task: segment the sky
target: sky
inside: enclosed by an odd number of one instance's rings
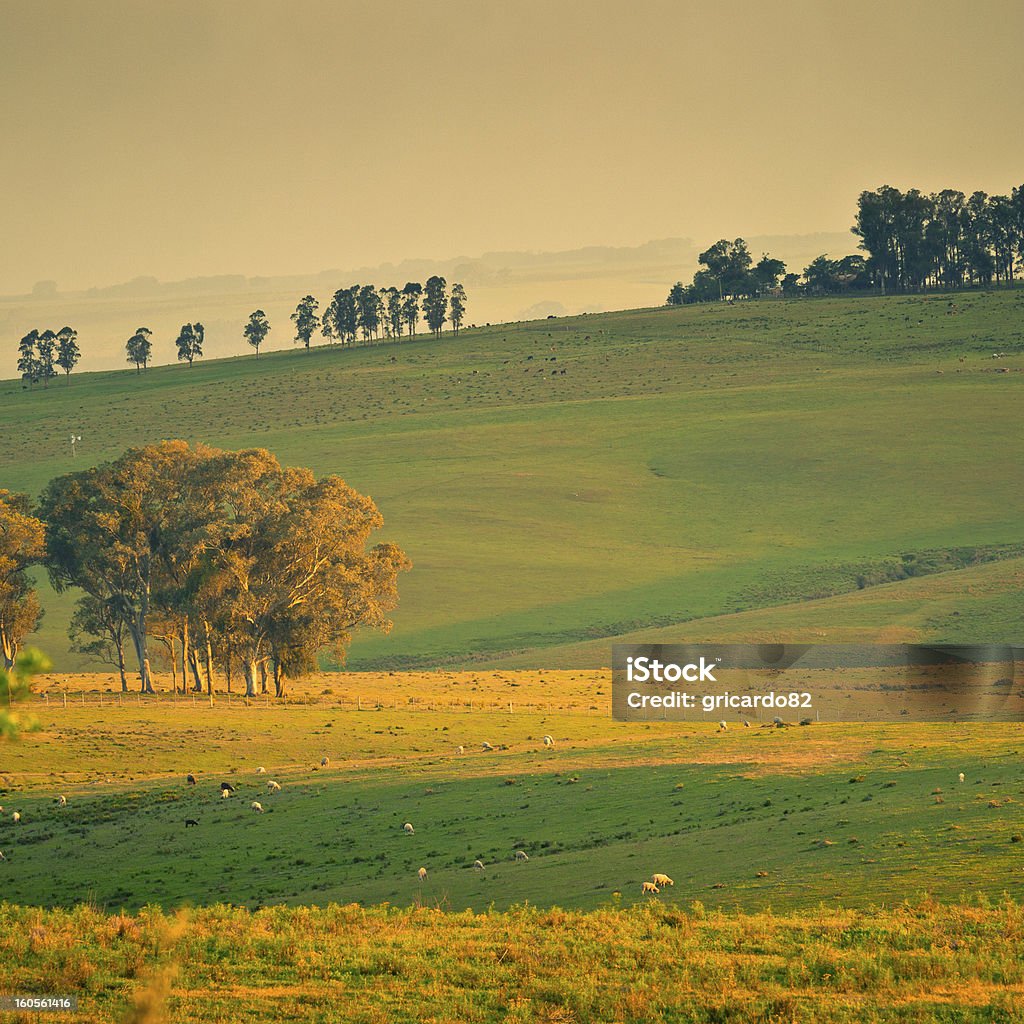
[[[504,0],[417,0],[0,0],[0,183],[0,294],[21,294],[43,279],[72,290],[150,275],[166,280],[216,274],[277,275],[505,250],[549,251],[687,236],[701,243],[725,237],[848,230],[859,191],[881,185],[1003,193],[1024,182],[1024,133],[1017,127],[1024,6],[1015,0],[960,2],[694,2],[687,0]]]

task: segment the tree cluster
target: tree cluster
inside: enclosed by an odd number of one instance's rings
[[[77,342],[77,331],[66,325],[58,331],[32,329],[20,340],[19,349],[18,369],[24,382],[29,386],[42,382],[44,387],[48,386],[49,380],[57,376],[59,370],[63,370],[69,383],[69,375],[80,360],[80,351]]]
[[[226,674],[229,688],[232,670],[242,670],[247,694],[266,692],[269,673],[278,696],[284,695],[285,680],[315,667],[319,653],[328,651],[341,662],[357,626],[390,630],[387,614],[397,605],[397,575],[412,566],[404,551],[390,543],[367,548],[368,538],[384,521],[371,499],[356,492],[336,475],[317,480],[308,469],[284,468],[267,450],[223,451],[176,440],[126,451],[118,460],[51,480],[34,515],[26,498],[0,491],[0,636],[5,667],[13,664],[21,640],[37,625],[40,612],[27,571],[34,563],[43,563],[56,590],[78,589],[80,595],[70,630],[78,648],[116,664],[126,690],[127,649],[133,652],[143,692],[153,692],[150,645],[160,645],[184,690],[191,672],[193,690],[212,689],[215,668]]]
[[[968,197],[962,192],[950,189],[928,195],[914,188],[904,193],[890,186],[860,193],[853,233],[861,239],[860,248],[868,253],[867,270],[873,285],[883,292],[919,291],[929,288],[956,288],[1014,283],[1016,260],[1024,260],[1024,185],[1013,189],[1010,196],[989,195],[979,190]]]
[[[670,291],[667,301],[668,305],[675,305],[743,298],[755,298],[774,291],[786,270],[784,262],[766,254],[755,264],[744,239],[738,238],[733,241],[722,239],[697,256],[702,269],[698,270],[689,286],[677,282]]]
[[[451,321],[453,333],[457,335],[464,321],[467,298],[464,288],[460,283],[453,284],[449,295],[445,278],[432,275],[424,285],[417,282],[407,282],[401,290],[395,287],[386,287],[379,290],[373,285],[352,285],[338,289],[320,315],[318,299],[308,294],[301,300],[291,318],[295,325],[295,340],[309,349],[313,335],[319,330],[329,343],[338,343],[343,345],[368,344],[384,339],[398,340],[416,335],[421,316],[432,334],[439,336],[445,323]]]

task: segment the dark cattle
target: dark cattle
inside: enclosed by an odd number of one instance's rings
[[[197,781],[193,774],[189,773],[186,779],[188,785],[196,785]]]
[[[198,826],[199,822],[197,820],[189,818],[185,818],[185,826],[186,828],[194,826]]]
[[[220,790],[233,793],[235,789],[231,784],[223,781],[220,785]]]

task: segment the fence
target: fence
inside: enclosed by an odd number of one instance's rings
[[[486,713],[514,714],[522,712],[610,713],[610,706],[556,701],[524,702],[475,700],[442,700],[380,695],[374,699],[358,695],[319,695],[299,694],[278,698],[270,693],[247,696],[239,693],[215,692],[212,696],[206,693],[157,692],[153,694],[133,692],[62,691],[56,694],[49,692],[34,695],[29,702],[37,707],[61,709],[138,707],[163,708],[184,707],[278,709],[313,708],[343,712],[368,712],[390,710],[460,713]]]

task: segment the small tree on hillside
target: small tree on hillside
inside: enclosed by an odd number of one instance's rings
[[[19,357],[17,367],[23,380],[31,386],[39,379],[39,370],[36,349],[39,339],[39,333],[37,329],[31,329],[21,340],[19,344]]]
[[[446,292],[446,280],[442,277],[435,275],[428,279],[425,286],[423,301],[423,313],[428,326],[435,336],[440,336],[443,326],[447,319],[448,305],[448,300]]]
[[[243,333],[250,345],[255,349],[256,356],[258,359],[260,345],[263,343],[271,328],[264,311],[259,309],[252,313],[243,329]]]
[[[308,351],[310,347],[310,339],[321,324],[317,314],[318,302],[312,295],[306,295],[298,304],[295,311],[291,316],[291,320],[296,324],[296,341],[301,341]]]
[[[139,327],[126,344],[127,361],[135,365],[138,374],[142,369],[147,367],[151,357],[152,345],[149,339],[152,333],[150,329],[145,327]]]
[[[464,319],[466,306],[466,294],[462,283],[457,283],[452,286],[450,303],[451,319],[454,334],[457,335],[462,325]]]
[[[407,282],[402,290],[402,314],[409,336],[415,336],[416,330],[420,315],[420,297],[423,290],[422,285],[417,282]]]
[[[77,342],[77,331],[68,326],[64,326],[57,333],[57,351],[56,364],[65,372],[67,384],[69,381],[69,375],[80,360],[80,352]]]
[[[56,376],[55,362],[56,348],[56,335],[54,331],[48,329],[40,335],[37,345],[37,368],[38,378],[43,381],[44,387],[48,386],[49,380]]]
[[[683,305],[686,301],[686,289],[681,281],[677,281],[672,287],[666,301],[666,305]]]
[[[191,369],[194,359],[202,357],[205,332],[204,325],[197,323],[183,325],[176,340],[177,352],[178,361],[187,360]]]

